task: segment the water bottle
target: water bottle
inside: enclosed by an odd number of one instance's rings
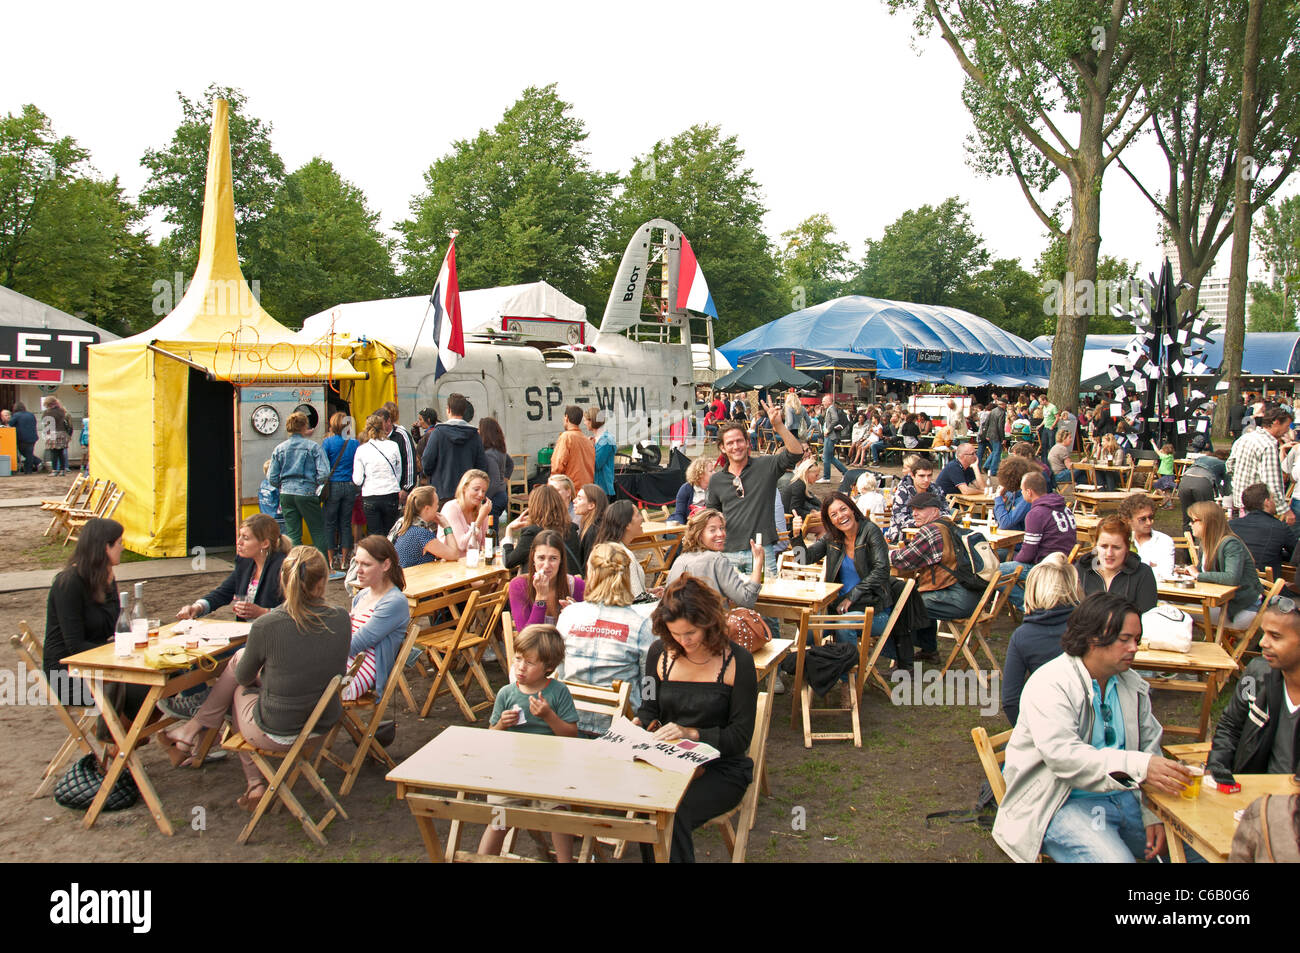
[[[128,607],[129,594],[123,590],[119,595],[120,608],[115,627],[114,645],[116,657],[127,657],[131,655],[134,647],[134,641],[132,631],[132,622]]]

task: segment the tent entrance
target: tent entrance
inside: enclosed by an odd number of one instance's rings
[[[235,538],[237,504],[235,486],[234,385],[225,382],[208,380],[206,374],[190,369],[188,383],[187,546],[228,547]]]

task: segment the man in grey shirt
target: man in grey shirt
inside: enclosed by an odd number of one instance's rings
[[[763,407],[767,412],[775,433],[784,443],[784,449],[773,455],[752,454],[745,425],[735,421],[723,422],[719,428],[719,443],[729,462],[726,467],[715,472],[708,483],[706,505],[722,511],[727,524],[726,556],[743,575],[753,571],[753,555],[748,546],[757,533],[761,535],[768,574],[776,573],[776,529],[772,504],[779,476],[794,467],[802,457],[803,446],[786,426],[777,406],[764,401]]]

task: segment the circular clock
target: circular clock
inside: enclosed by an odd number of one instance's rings
[[[263,436],[269,436],[277,432],[280,426],[280,415],[272,406],[263,404],[254,409],[251,416],[251,422],[254,429]]]

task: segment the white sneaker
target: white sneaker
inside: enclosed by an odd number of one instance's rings
[[[773,690],[775,694],[780,695],[785,693],[786,689],[779,672],[775,677]]]
[[[819,484],[828,484],[834,482],[828,478],[822,478],[815,481]]]

